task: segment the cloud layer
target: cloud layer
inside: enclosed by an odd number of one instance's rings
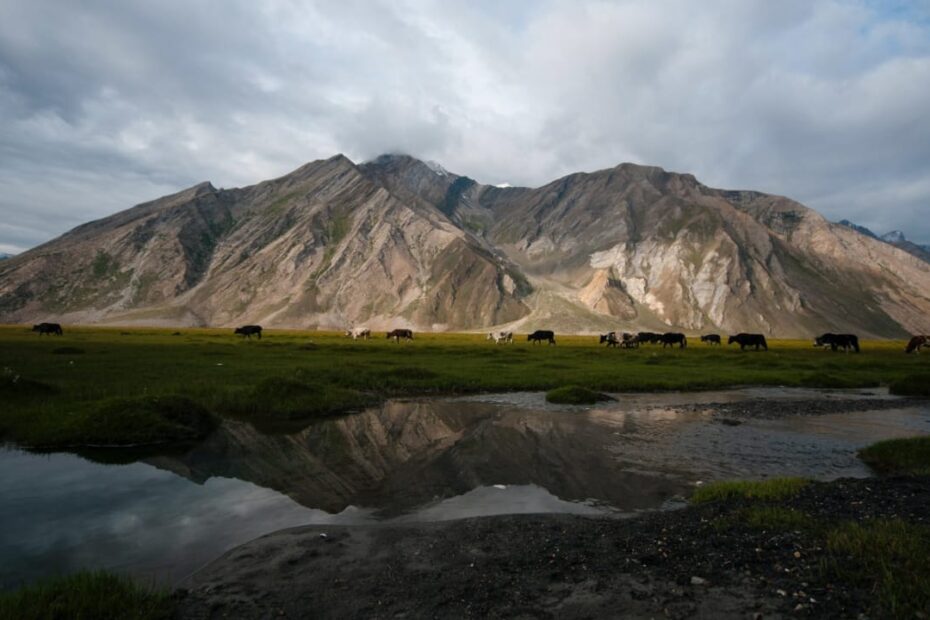
[[[791,196],[835,219],[848,218],[881,232],[898,227],[914,240],[930,242],[930,3],[769,0],[578,2],[569,0],[453,3],[437,1],[252,2],[248,0],[62,3],[50,0],[9,0],[0,9],[0,251],[22,251],[79,224],[206,179],[225,187],[252,184],[341,151],[357,162],[387,151],[405,151],[488,183],[537,185],[574,171],[601,169],[627,160],[692,173],[711,186],[765,190]]]

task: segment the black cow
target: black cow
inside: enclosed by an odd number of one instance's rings
[[[648,343],[656,344],[661,342],[661,335],[656,333],[648,332],[640,332],[637,334],[638,342],[645,344]]]
[[[707,343],[711,345],[721,345],[721,336],[718,334],[707,334],[700,337],[701,342]]]
[[[40,336],[44,334],[50,335],[54,334],[60,336],[64,334],[60,324],[54,323],[43,322],[32,327],[32,331],[38,332]]]
[[[638,348],[639,344],[639,339],[638,335],[633,334],[629,333],[623,333],[622,336],[621,348]]]
[[[245,336],[247,339],[251,339],[251,335],[256,335],[260,340],[262,337],[262,327],[259,325],[246,325],[235,329],[234,334]]]
[[[829,346],[835,353],[841,347],[847,354],[851,348],[857,353],[860,352],[859,341],[857,336],[853,334],[840,334],[827,333],[815,338],[814,347],[825,347]]]
[[[543,341],[547,341],[551,345],[555,345],[556,343],[554,332],[550,330],[537,330],[527,336],[527,341],[531,341],[535,344],[538,344]]]
[[[761,348],[767,351],[768,349],[765,337],[761,334],[756,334],[741,333],[729,337],[728,344],[733,344],[734,342],[740,345],[741,350],[745,350],[745,348],[754,346],[757,351]]]
[[[614,347],[619,346],[620,342],[617,337],[615,332],[612,331],[607,334],[600,335],[599,343],[602,344],[606,343],[608,347]]]
[[[678,343],[679,348],[685,348],[687,345],[687,341],[686,336],[682,333],[674,333],[670,332],[660,335],[660,341],[664,348],[668,346],[673,346]]]
[[[400,339],[413,340],[413,334],[412,330],[408,329],[394,329],[386,334],[386,338],[389,339],[393,338],[395,341],[395,343],[399,343]]]

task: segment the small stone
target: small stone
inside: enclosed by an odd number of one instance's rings
[[[793,555],[794,555],[795,558],[799,558],[801,557],[801,553],[799,551],[795,551]]]
[[[779,595],[783,597],[787,596],[787,592],[786,591],[781,589],[777,589],[776,592]]]
[[[707,584],[707,580],[703,578],[696,576],[692,576],[690,581],[692,585],[699,586]]]

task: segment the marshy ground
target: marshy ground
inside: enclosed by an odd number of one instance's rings
[[[743,385],[772,385],[841,388],[889,385],[903,392],[919,394],[930,388],[930,368],[925,357],[903,355],[903,341],[864,342],[861,354],[833,353],[812,347],[809,341],[772,341],[768,353],[692,343],[686,350],[649,345],[636,350],[605,349],[594,336],[560,337],[558,346],[534,346],[518,338],[513,345],[494,345],[481,334],[417,334],[414,341],[397,344],[378,334],[369,341],[354,341],[334,332],[267,331],[264,339],[245,340],[226,329],[135,329],[66,327],[65,336],[38,336],[22,326],[0,327],[0,395],[9,405],[0,416],[0,438],[27,446],[50,448],[90,445],[142,445],[199,440],[212,428],[211,418],[229,416],[247,419],[268,429],[299,427],[312,419],[357,410],[399,396],[515,391],[545,391],[570,386],[601,392],[707,390]]]

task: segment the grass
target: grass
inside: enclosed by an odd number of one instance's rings
[[[825,568],[830,572],[871,592],[876,600],[876,617],[914,618],[930,609],[930,528],[893,519],[871,521],[863,523],[845,523],[831,530],[827,535],[827,549],[832,556]]]
[[[894,394],[907,396],[930,397],[930,373],[925,373],[921,374],[910,374],[896,379],[891,382],[889,387],[889,391]]]
[[[417,334],[415,341],[396,344],[377,333],[370,341],[354,341],[337,332],[267,330],[262,341],[235,338],[231,329],[122,328],[66,326],[63,337],[40,338],[25,326],[0,326],[0,398],[13,406],[0,407],[0,440],[66,446],[78,439],[96,410],[113,400],[173,396],[184,397],[219,416],[243,416],[253,419],[305,419],[350,410],[391,397],[523,390],[546,391],[569,385],[599,392],[718,389],[741,385],[832,386],[839,384],[858,387],[890,384],[926,368],[923,358],[903,355],[903,342],[864,342],[862,355],[830,355],[811,347],[808,341],[771,341],[769,353],[741,352],[736,349],[693,346],[683,350],[648,346],[629,351],[605,350],[592,336],[561,336],[556,347],[534,347],[523,341],[504,347],[488,343],[482,334]],[[70,354],[54,353],[68,347]]]
[[[557,388],[551,390],[546,393],[546,401],[555,404],[594,404],[605,401],[613,400],[612,398],[599,392],[575,385],[570,385]]]
[[[174,616],[174,606],[168,593],[142,587],[129,579],[103,572],[80,572],[68,576],[52,578],[16,591],[0,593],[0,620],[114,620],[118,619],[135,620],[166,620]]]
[[[785,500],[799,492],[808,482],[794,478],[785,478],[761,482],[716,483],[699,489],[692,498],[692,503],[721,502],[723,507],[711,524],[719,533],[743,528],[768,534],[794,531],[806,540],[805,546],[825,549],[825,554],[820,563],[820,570],[824,579],[868,592],[871,600],[871,612],[875,617],[900,618],[923,617],[915,614],[930,609],[930,527],[897,519],[867,519],[861,522],[817,519],[803,511],[783,505]]]
[[[877,472],[884,474],[906,474],[930,476],[930,436],[886,440],[871,445],[859,451],[860,458]]]
[[[805,486],[810,483],[807,479],[786,477],[760,481],[727,481],[711,483],[697,488],[690,499],[692,503],[697,504],[738,499],[759,500],[769,501],[783,499],[795,495]]]

